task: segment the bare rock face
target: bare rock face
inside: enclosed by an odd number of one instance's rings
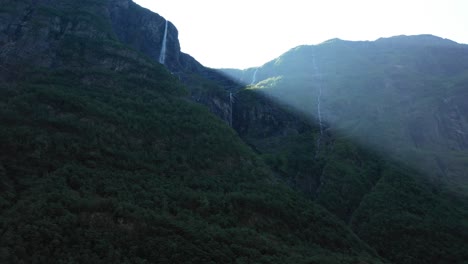
[[[159,15],[147,9],[143,8],[129,0],[113,0],[109,2],[108,10],[113,31],[114,31],[118,40],[132,47],[155,61],[159,60],[165,29],[166,19]],[[178,30],[170,21],[168,24],[166,46],[167,44],[166,59],[164,65],[173,73],[182,76],[186,74],[196,73],[200,74],[210,70],[203,66],[190,56],[181,52],[180,44],[178,38]]]
[[[243,93],[240,93],[238,97],[239,99],[238,103],[234,105],[234,127],[242,137],[249,138],[258,138],[277,137],[295,135],[313,130],[313,127],[306,118],[300,118],[299,114],[291,109],[280,107],[280,105],[269,99],[260,95],[255,95]],[[245,98],[254,96],[255,99],[247,98]]]
[[[229,91],[239,88],[239,85],[230,79],[212,69],[206,68],[189,55],[181,52],[177,29],[170,21],[168,24],[166,44],[166,57],[164,65],[167,69],[181,80],[189,89],[193,101],[200,103],[208,107],[210,111],[228,123],[231,123],[231,105],[229,101]],[[108,9],[113,30],[119,41],[146,55],[154,61],[158,61],[161,54],[161,49],[164,36],[166,19],[155,13],[141,7],[129,0],[114,0],[109,3]],[[207,90],[199,89],[201,87],[211,87]]]
[[[8,13],[0,13],[0,57],[2,64],[7,65],[22,63],[28,63],[36,65],[48,67],[52,65],[53,57],[50,50],[54,43],[49,42],[49,37],[60,22],[59,19],[54,19],[54,27],[42,27],[38,25],[39,21],[43,23],[51,22],[53,21],[43,21],[48,19],[40,19],[37,11],[38,3],[27,4],[26,2],[21,2],[15,3],[11,0],[9,5],[16,10],[16,14]]]
[[[110,43],[115,42],[114,33],[110,25],[108,17],[109,12],[104,2],[98,2],[88,5],[82,5],[78,2],[69,2],[50,0],[39,0],[37,1],[10,1],[5,5],[7,10],[14,10],[14,13],[8,12],[0,13],[0,57],[3,64],[21,69],[34,67],[54,68],[80,66],[68,58],[79,57],[83,61],[91,62],[98,67],[117,69],[124,68],[115,60],[111,62],[105,55],[99,56],[89,53],[82,53],[84,45],[95,45],[95,51],[111,50],[124,56],[138,57],[127,52],[126,56],[117,45],[101,45],[105,42]],[[124,1],[118,1],[121,5]]]
[[[130,0],[119,0],[97,1],[83,6],[78,2],[52,0],[22,1],[7,1],[2,13],[0,9],[0,70],[3,74],[1,78],[20,78],[17,72],[36,67],[49,68],[80,67],[80,62],[86,62],[98,68],[110,69],[118,72],[132,67],[122,58],[133,58],[143,64],[157,63],[160,55],[165,29],[166,19],[159,15],[139,6]],[[228,123],[232,115],[227,91],[239,87],[234,82],[213,70],[203,66],[190,56],[181,52],[177,29],[172,23],[168,22],[166,45],[166,57],[164,66],[188,87],[193,100],[206,105],[210,110]],[[210,86],[209,92],[198,88]],[[142,60],[140,54],[145,54],[148,60]],[[121,44],[133,48],[129,49]]]
[[[157,62],[160,55],[165,29],[166,20],[159,15],[141,7],[131,1],[123,0],[111,1],[109,5],[109,11],[112,27],[118,39],[122,42],[143,53]],[[178,65],[176,63],[180,54],[180,47],[178,39],[178,34],[177,30],[173,24],[169,22],[167,33],[167,61],[166,65],[171,69],[176,69]]]
[[[117,0],[101,1],[88,5],[81,5],[77,2],[73,4],[52,0],[41,0],[37,1],[9,1],[5,9],[15,10],[16,13],[6,12],[0,14],[0,57],[4,64],[24,64],[42,67],[55,67],[66,64],[58,56],[64,45],[80,45],[79,38],[90,37],[97,40],[119,41],[157,61],[160,54],[166,20],[161,16],[139,6],[129,0]],[[169,22],[167,38],[167,68],[172,72],[180,72],[197,68],[203,68],[194,59],[180,52],[177,30],[173,24]],[[80,47],[74,47],[75,51]]]

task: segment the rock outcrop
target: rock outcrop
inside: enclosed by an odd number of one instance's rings
[[[130,57],[144,63],[139,54],[145,54],[149,60],[158,61],[160,54],[166,19],[161,16],[137,5],[132,0],[119,0],[97,1],[89,5],[82,5],[78,2],[71,4],[56,0],[39,0],[37,1],[7,1],[5,10],[14,10],[15,13],[5,13],[0,16],[0,71],[10,71],[5,76],[15,76],[15,68],[22,69],[33,67],[58,68],[67,66],[74,67],[79,66],[76,61],[68,59],[70,55],[76,56],[82,61],[86,61],[97,67],[103,67],[119,71],[129,67],[124,61],[114,56],[110,58],[104,56],[105,53],[117,53],[124,57]],[[206,68],[189,55],[181,52],[177,28],[169,22],[167,34],[167,53],[165,67],[188,87],[193,100],[205,105],[214,113],[230,124],[231,111],[229,101],[229,92],[240,88],[239,84],[212,69]],[[82,47],[95,45],[102,51],[92,55],[88,50]],[[131,46],[135,50],[121,49],[121,43]],[[110,45],[104,46],[99,43],[104,40]],[[92,43],[89,39],[95,39],[97,43]],[[80,54],[80,50],[88,51]]]
[[[210,68],[206,68],[189,55],[181,52],[177,28],[170,22],[167,33],[167,52],[165,66],[185,84],[190,89],[192,101],[193,100],[206,106],[215,114],[230,124],[231,110],[229,100],[229,92],[235,91],[241,87],[238,83]],[[112,23],[112,27],[118,38],[122,42],[132,47],[157,62],[160,54],[165,24],[165,19],[159,15],[141,7],[129,0],[112,0],[109,6],[110,16]]]

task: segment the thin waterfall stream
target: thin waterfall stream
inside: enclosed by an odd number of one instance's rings
[[[256,76],[259,68],[256,68],[256,69],[253,74],[252,80],[250,84],[251,85],[253,85],[256,81]]]
[[[166,54],[166,50],[167,34],[168,26],[168,22],[166,19],[165,26],[164,34],[163,38],[161,50],[159,59],[159,63],[164,64],[165,64]]]
[[[321,139],[322,139],[324,129],[323,128],[322,116],[321,107],[322,87],[322,81],[320,72],[316,62],[316,57],[317,56],[313,55],[313,61],[312,59],[314,75],[316,76],[317,80],[317,87],[318,91],[317,100],[317,116],[319,123],[320,135],[317,140],[317,144],[316,155],[317,156],[320,150]]]
[[[232,92],[229,93],[230,105],[230,120],[229,120],[231,128],[233,125],[233,106],[234,98]]]

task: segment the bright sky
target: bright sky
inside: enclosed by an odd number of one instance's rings
[[[332,38],[339,38],[347,40],[374,40],[380,37],[388,37],[396,35],[432,34],[461,43],[468,43],[468,0],[268,0],[133,0],[137,3],[161,15],[173,23],[178,29],[182,51],[191,55],[205,66],[216,68],[244,68],[260,66],[296,46],[306,44],[317,44]]]

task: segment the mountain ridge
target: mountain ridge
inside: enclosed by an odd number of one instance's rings
[[[384,38],[380,38],[375,41],[384,43],[387,42],[392,42],[396,44],[407,44],[418,45],[439,46],[456,45],[461,43],[458,43],[449,39],[440,37],[434,35],[428,34],[421,34],[417,35],[401,35]]]

